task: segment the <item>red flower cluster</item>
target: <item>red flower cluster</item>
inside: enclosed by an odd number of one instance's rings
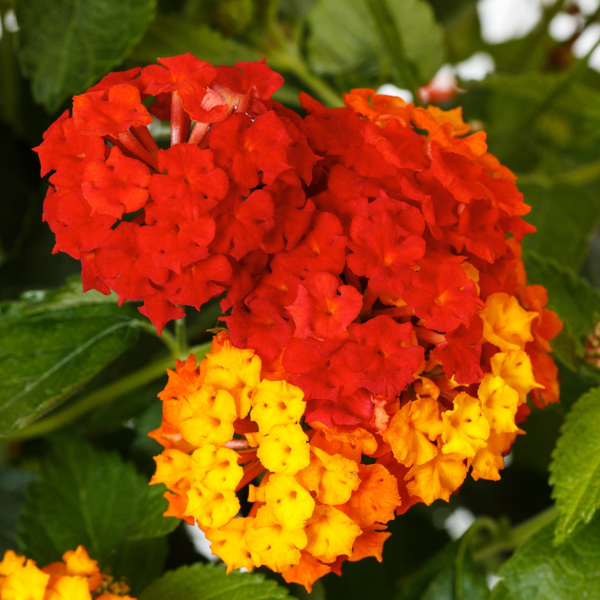
[[[43,213],[56,237],[55,252],[61,250],[82,261],[83,288],[117,292],[121,301],[144,301],[140,311],[151,319],[160,331],[167,321],[184,316],[181,304],[199,308],[208,300],[227,291],[224,309],[245,298],[272,255],[293,247],[307,231],[315,206],[305,197],[317,157],[308,146],[300,117],[278,105],[275,109],[270,97],[282,84],[284,79],[263,63],[239,63],[234,67],[215,67],[188,54],[160,60],[160,65],[110,74],[86,93],[74,98],[72,117],[66,111],[46,132],[43,143],[37,148],[44,175],[53,171]],[[161,150],[148,130],[154,118],[171,120],[171,147]],[[155,103],[144,102],[151,94]]]
[[[262,62],[215,68],[189,55],[160,60],[161,65],[112,74],[74,101],[73,115],[64,114],[47,132],[39,152],[44,175],[52,170],[44,217],[56,234],[56,248],[82,260],[84,286],[145,303],[141,309],[160,330],[168,320],[183,316],[182,304],[196,307],[225,292],[221,305],[228,331],[217,337],[214,351],[198,369],[194,358],[180,364],[164,394],[163,425],[153,434],[166,448],[155,479],[169,486],[170,514],[195,519],[208,530],[232,526],[253,554],[252,564],[267,564],[306,585],[351,557],[380,556],[384,523],[416,503],[450,498],[467,476],[496,480],[528,410],[527,396],[539,407],[558,400],[557,372],[549,343],[563,325],[547,305],[546,289],[527,283],[519,242],[535,229],[521,218],[530,211],[515,184],[515,176],[487,151],[485,132],[470,133],[459,109],[422,108],[364,89],[345,95],[346,108],[328,109],[302,94],[305,119],[269,99],[283,80]],[[303,488],[305,520],[283,519],[268,492],[284,481],[268,474],[285,475],[288,486]],[[385,508],[367,518],[358,514],[377,494],[377,482],[368,475],[373,461],[389,483]],[[268,472],[255,492],[253,513],[235,521],[238,505],[235,493],[264,470]],[[160,150],[148,131],[152,117],[171,121],[171,148]],[[266,527],[292,558],[283,564],[277,546],[262,547]],[[245,559],[242,541],[223,551],[230,566]],[[226,478],[211,475],[218,451],[229,456]],[[339,528],[346,542],[334,552],[329,546]],[[348,493],[329,494],[336,486]]]

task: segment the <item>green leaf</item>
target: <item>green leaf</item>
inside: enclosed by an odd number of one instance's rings
[[[134,49],[130,57],[131,62],[137,64],[147,64],[154,63],[158,57],[169,56],[189,52],[203,60],[210,62],[216,65],[232,65],[239,61],[252,61],[260,59],[262,55],[255,49],[224,36],[219,32],[203,24],[199,24],[175,14],[163,16],[150,26],[146,34],[139,45]]]
[[[83,92],[124,59],[140,39],[155,15],[155,0],[95,0],[89,3],[78,0],[55,0],[48,2],[41,0],[29,0],[17,3],[17,16],[20,28],[20,59],[25,75],[31,79],[33,98],[51,112],[57,110],[65,99],[74,94]]]
[[[162,517],[167,504],[162,494],[161,486],[149,486],[147,480],[136,472],[133,465],[123,462],[117,454],[96,451],[83,442],[60,437],[53,441],[51,456],[38,477],[28,490],[19,523],[19,533],[25,553],[42,565],[58,560],[65,551],[83,544],[92,558],[98,560],[102,568],[109,566],[112,573],[119,577],[126,576],[138,591],[159,574],[166,552],[165,536],[179,524],[178,519]]]
[[[587,526],[579,529],[574,536],[558,547],[553,545],[555,523],[550,523],[529,538],[504,565],[499,574],[504,579],[493,589],[492,600],[572,600],[582,598],[591,600],[600,598],[600,519],[596,518]]]
[[[472,538],[468,531],[461,539],[449,544],[440,552],[431,559],[416,574],[400,582],[400,592],[396,600],[487,600],[490,594],[486,581],[472,559],[468,547]]]
[[[276,600],[288,598],[287,590],[271,580],[265,580],[262,575],[257,575],[235,572],[225,576],[226,571],[224,565],[202,564],[196,564],[168,572],[156,581],[139,596],[139,600]]]
[[[24,493],[27,486],[33,479],[33,475],[28,472],[16,469],[0,468],[0,506],[3,508],[0,512],[0,556],[2,556],[7,549],[17,549],[17,532],[16,527],[21,508]]]
[[[383,84],[390,79],[389,69],[398,67],[397,79],[393,82],[408,87],[427,83],[444,62],[445,58],[442,29],[436,22],[432,8],[423,0],[406,0],[402,2],[383,0],[374,2],[370,10],[370,0],[359,0],[349,3],[345,0],[318,0],[308,16],[311,33],[307,44],[309,60],[315,72],[324,75],[350,74],[355,71],[377,74]],[[402,69],[412,70],[412,77],[402,76]],[[343,28],[338,24],[343,14]]]
[[[558,344],[553,344],[557,357],[567,366],[571,366],[573,362],[582,357],[585,351],[584,340],[592,331],[600,313],[600,293],[590,286],[588,282],[578,277],[569,269],[559,264],[553,259],[545,258],[534,252],[526,252],[524,256],[528,278],[528,283],[544,285],[548,291],[548,306],[555,311],[565,324],[565,333],[558,338]],[[563,335],[568,335],[571,339],[565,339]],[[572,355],[574,349],[576,356]]]
[[[104,296],[97,292],[81,293],[81,283],[72,282],[63,288],[52,291],[28,292],[21,300],[0,304],[0,435],[7,435],[16,428],[22,428],[32,423],[67,399],[95,375],[130,347],[137,340],[139,317],[134,308],[117,306],[115,296]]]
[[[578,271],[583,263],[588,247],[590,237],[600,219],[600,204],[595,196],[580,186],[560,185],[524,184],[519,186],[525,197],[525,201],[533,207],[526,219],[537,227],[537,232],[525,238],[522,247],[527,251],[535,251],[547,258],[552,258],[561,264]]]
[[[561,543],[570,535],[581,522],[588,523],[600,505],[600,388],[594,388],[579,399],[568,413],[555,449],[550,469],[551,473],[550,482],[554,487],[553,494],[560,514],[556,527],[556,542]]]

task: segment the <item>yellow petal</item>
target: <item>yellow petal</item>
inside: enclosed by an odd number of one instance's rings
[[[262,380],[251,396],[252,404],[251,419],[257,423],[261,434],[267,434],[273,426],[298,423],[305,410],[304,394],[299,388],[284,381],[278,381]]]
[[[307,489],[317,493],[317,499],[324,504],[336,505],[343,504],[349,500],[352,493],[361,484],[358,475],[358,467],[357,463],[338,454],[332,456],[317,447],[311,447],[310,465],[298,473],[296,477],[300,484]]]
[[[243,476],[243,469],[238,463],[238,456],[236,452],[229,448],[222,447],[218,448],[211,443],[194,451],[191,457],[191,470],[196,481],[200,482],[208,488],[215,490],[235,490]]]
[[[315,502],[309,492],[296,481],[294,477],[288,475],[278,474],[272,474],[265,488],[265,498],[267,506],[270,507],[275,518],[279,523],[291,529],[303,528],[308,518],[312,515],[315,507]]]
[[[511,387],[500,377],[489,374],[484,377],[478,389],[478,396],[482,403],[483,412],[490,425],[490,427],[498,433],[509,433],[517,431],[518,427],[515,423],[515,417],[519,402],[519,393]]]
[[[477,451],[486,446],[486,441],[490,433],[490,426],[483,412],[480,400],[469,395],[462,391],[454,400],[454,408],[442,414],[443,425],[442,438],[443,443],[442,450],[443,454],[457,453],[465,457],[474,457]]]
[[[253,518],[246,518],[234,518],[227,524],[219,528],[211,528],[206,531],[206,537],[211,543],[211,549],[212,553],[222,559],[227,566],[227,575],[234,569],[243,568],[250,570],[255,566],[246,542],[245,536],[249,525],[253,522]]]
[[[497,346],[503,351],[523,349],[526,343],[533,340],[531,332],[531,322],[537,317],[538,313],[528,311],[521,307],[516,297],[503,293],[494,293],[487,298],[485,308],[479,314],[483,321],[483,337],[489,342]]]
[[[332,563],[339,555],[351,555],[354,541],[362,532],[359,526],[341,511],[331,506],[318,505],[306,526],[306,531],[308,539],[306,550],[319,560],[325,563]]]
[[[275,425],[261,442],[257,452],[258,457],[267,470],[277,473],[292,475],[309,465],[310,460],[310,449],[307,436],[299,424]]]
[[[509,386],[517,391],[519,395],[519,404],[526,402],[527,395],[532,389],[539,388],[543,389],[545,387],[537,383],[534,378],[531,360],[529,356],[526,352],[519,350],[513,350],[506,352],[500,352],[495,354],[491,359],[491,363],[492,373],[496,376],[501,377]]]
[[[238,499],[234,492],[230,490],[212,490],[204,486],[200,483],[194,483],[193,487],[188,491],[187,496],[188,500],[185,515],[194,517],[203,529],[222,527],[235,517],[240,508],[240,504]]]

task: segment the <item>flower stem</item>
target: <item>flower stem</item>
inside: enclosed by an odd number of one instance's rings
[[[513,550],[521,545],[531,536],[545,526],[555,520],[558,514],[557,508],[552,506],[524,522],[512,528],[505,539],[496,540],[487,545],[480,548],[473,553],[473,559],[477,562],[483,561],[499,553]]]
[[[130,392],[139,388],[165,375],[166,369],[173,366],[174,360],[173,356],[166,356],[136,371],[85,396],[75,403],[26,428],[14,432],[7,437],[11,440],[26,440],[42,436],[60,429],[75,421],[95,409],[110,403]],[[190,349],[189,353],[194,355],[200,361],[210,349],[211,341]]]

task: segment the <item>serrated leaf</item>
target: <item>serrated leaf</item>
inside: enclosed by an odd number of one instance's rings
[[[57,110],[62,102],[73,94],[83,92],[114,67],[122,62],[142,36],[155,14],[155,0],[95,0],[91,3],[78,0],[55,0],[48,2],[41,0],[28,0],[17,4],[17,16],[20,28],[20,58],[23,70],[30,79],[34,99],[45,106],[50,113]]]
[[[130,57],[131,62],[137,64],[145,64],[154,63],[158,57],[171,56],[189,52],[203,60],[210,62],[216,65],[232,65],[239,61],[252,61],[260,59],[262,55],[255,49],[224,36],[219,32],[203,24],[199,24],[177,15],[173,14],[163,16],[149,27],[145,36],[133,51]]]
[[[502,567],[500,575],[503,579],[492,591],[492,600],[572,600],[582,598],[593,600],[600,598],[600,518],[595,518],[589,525],[578,529],[575,535],[556,548],[553,544],[555,523],[550,523],[529,538]]]
[[[570,535],[581,522],[588,523],[600,505],[600,388],[594,388],[578,400],[568,413],[555,449],[550,469],[551,473],[550,482],[553,487],[553,493],[560,515],[556,525],[555,543],[561,543]]]
[[[572,344],[564,339],[560,340],[560,344],[554,346],[557,357],[568,366],[572,363],[573,357],[566,356],[563,361],[560,352],[567,352],[574,345],[577,356],[582,357],[585,349],[584,340],[591,332],[600,314],[600,293],[596,290],[586,281],[578,277],[569,269],[562,266],[555,261],[541,256],[534,252],[526,252],[523,257],[526,265],[529,284],[540,284],[546,287],[548,291],[548,306],[555,311],[564,322],[567,333],[571,336]]]
[[[0,305],[0,435],[6,435],[15,429],[27,426],[70,397],[90,379],[130,347],[137,340],[139,317],[134,308],[117,306],[115,298],[96,293],[85,293],[75,289],[75,282],[51,291],[28,292],[21,300]]]
[[[524,184],[519,186],[525,197],[525,201],[532,206],[532,211],[527,217],[528,221],[537,227],[537,233],[524,238],[523,247],[525,251],[534,251],[547,258],[552,258],[563,265],[578,271],[583,263],[588,247],[589,239],[600,219],[600,204],[597,198],[580,186],[560,185]]]
[[[289,598],[287,590],[271,580],[265,580],[263,575],[234,572],[225,576],[226,571],[224,565],[204,564],[196,564],[168,572],[156,581],[139,596],[139,600],[277,600]]]
[[[125,462],[116,454],[96,451],[83,442],[60,437],[53,441],[51,454],[35,482],[28,489],[19,524],[19,533],[25,553],[42,565],[58,560],[65,551],[83,544],[93,558],[117,576],[127,576],[138,591],[159,574],[166,552],[166,541],[163,537],[180,524],[177,519],[162,516],[167,504],[158,486],[148,486],[147,480],[136,472],[133,466]]]
[[[367,0],[359,0],[349,3],[345,0],[318,0],[308,16],[311,33],[307,44],[309,58],[312,68],[318,73],[325,75],[336,75],[361,71],[382,77],[390,82],[389,70],[397,57],[391,56],[390,35],[396,38],[407,67],[414,71],[420,84],[426,84],[445,60],[442,29],[435,21],[433,11],[427,2],[420,0],[407,0],[403,2],[383,0],[383,9],[389,16],[389,22],[379,24],[369,8]],[[397,80],[393,83],[408,86],[413,82]],[[394,30],[389,36],[381,30],[384,26],[388,31]],[[343,14],[343,27],[339,27],[339,19]]]

